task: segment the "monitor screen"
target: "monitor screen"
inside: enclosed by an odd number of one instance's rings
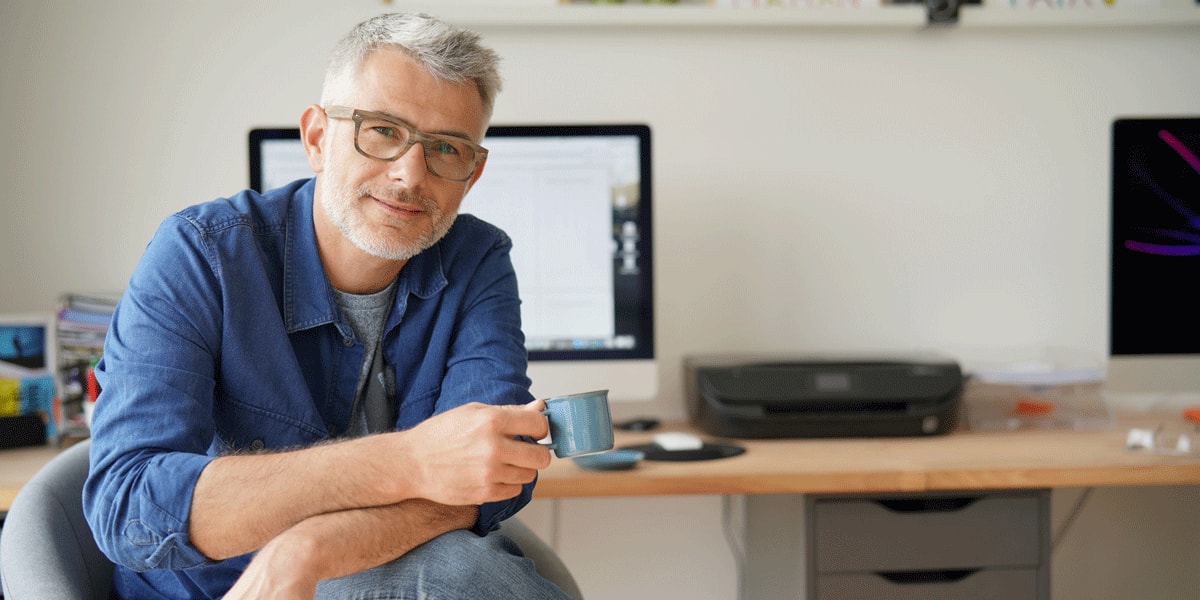
[[[1200,307],[1193,289],[1200,274],[1200,118],[1172,119],[1118,119],[1113,126],[1111,350],[1113,355],[1142,354],[1200,354]]]
[[[645,124],[611,125],[535,125],[490,127],[482,144],[490,150],[484,173],[465,198],[459,212],[473,214],[505,230],[513,241],[512,256],[522,300],[522,318],[535,397],[546,397],[606,388],[612,401],[649,400],[656,396],[658,379],[654,341],[652,191],[650,132]],[[250,187],[262,191],[311,175],[296,129],[254,129],[250,135]]]
[[[1185,371],[1200,372],[1200,364],[1188,356],[1200,357],[1200,305],[1194,292],[1195,282],[1200,275],[1200,117],[1122,118],[1115,121],[1112,127],[1110,353],[1113,357],[1160,357],[1142,370],[1154,370],[1178,361]],[[1153,385],[1170,385],[1159,376]],[[1109,367],[1115,366],[1123,368],[1119,360]]]

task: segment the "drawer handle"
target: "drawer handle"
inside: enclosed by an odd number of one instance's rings
[[[951,498],[922,498],[900,499],[876,500],[876,502],[891,511],[904,513],[925,512],[951,512],[961,510],[980,499],[976,497],[955,497]]]
[[[895,572],[880,572],[874,573],[894,584],[902,585],[915,584],[947,584],[959,582],[979,571],[979,569],[962,569],[956,570],[909,571]]]

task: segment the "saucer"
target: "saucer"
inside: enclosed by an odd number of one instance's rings
[[[633,468],[645,455],[640,451],[624,449],[619,449],[605,452],[575,457],[571,459],[582,468],[594,470],[624,470]]]

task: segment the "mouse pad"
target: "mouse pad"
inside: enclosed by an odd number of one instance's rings
[[[638,451],[644,453],[644,460],[665,461],[695,461],[721,459],[736,456],[746,452],[743,447],[733,445],[704,443],[700,449],[690,450],[680,450],[668,451],[655,444],[646,444],[621,447],[622,449]]]

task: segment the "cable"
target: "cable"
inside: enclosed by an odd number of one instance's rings
[[[556,553],[561,551],[560,526],[560,498],[550,499],[551,509],[550,539],[551,547]]]
[[[722,527],[725,538],[735,562],[737,599],[741,600],[745,599],[744,575],[746,559],[746,553],[742,537],[735,531],[732,505],[733,497],[729,495],[722,495]]]
[[[1051,541],[1051,556],[1053,554],[1079,515],[1092,494],[1094,488],[1088,486],[1082,493],[1075,503],[1072,509],[1059,527]]]

